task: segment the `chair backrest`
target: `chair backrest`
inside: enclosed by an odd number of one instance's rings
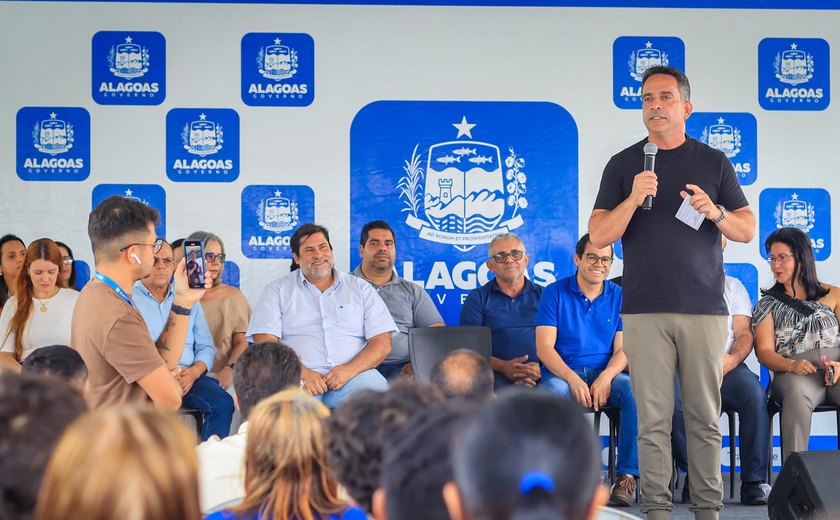
[[[452,327],[438,327],[416,328],[409,329],[408,342],[411,363],[415,378],[422,382],[429,382],[433,367],[451,352],[458,349],[468,349],[476,352],[489,362],[490,358],[492,341],[491,330],[487,327],[468,327],[454,326]]]

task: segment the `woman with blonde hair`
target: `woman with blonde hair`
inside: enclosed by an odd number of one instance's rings
[[[249,425],[245,459],[245,497],[239,506],[211,514],[206,520],[365,520],[365,513],[360,509],[352,506],[338,497],[338,483],[326,460],[325,443],[325,420],[329,414],[328,409],[302,389],[292,388],[278,393],[260,402],[249,415]]]
[[[204,231],[197,231],[188,236],[187,240],[200,240],[204,245],[205,260],[207,272],[213,275],[213,286],[206,290],[200,302],[217,348],[213,365],[215,377],[223,388],[231,393],[233,368],[238,358],[248,346],[245,336],[252,311],[250,305],[242,292],[235,287],[222,283],[226,255],[223,241],[218,235]]]
[[[26,250],[20,274],[16,281],[15,295],[9,298],[0,315],[0,368],[19,373],[24,359],[37,348],[52,345],[70,345],[71,324],[74,307],[79,293],[73,290],[60,287],[57,282],[63,260],[59,247],[50,239],[43,238],[32,242]]]
[[[195,435],[175,416],[155,409],[149,405],[124,405],[95,410],[71,425],[59,442],[47,468],[35,513],[35,520],[63,520],[71,518],[87,519],[154,520],[170,519],[197,520],[201,518],[198,497],[198,483]]]

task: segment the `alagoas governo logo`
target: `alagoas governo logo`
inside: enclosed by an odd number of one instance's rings
[[[308,106],[313,102],[315,89],[314,80],[314,41],[310,35],[302,33],[247,33],[241,40],[241,97],[244,103],[251,106]]]
[[[17,173],[20,178],[27,181],[83,181],[90,175],[90,114],[82,107],[24,107],[17,112],[17,147]]]
[[[106,105],[160,105],[166,97],[166,43],[162,34],[157,32],[107,31],[99,31],[92,37],[92,97],[96,103]]]
[[[830,103],[830,59],[828,42],[819,38],[765,38],[760,42],[758,50],[759,70],[759,103],[765,110],[824,111]]]

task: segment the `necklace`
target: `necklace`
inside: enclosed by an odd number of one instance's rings
[[[40,312],[44,313],[48,312],[48,308],[45,301],[41,300],[40,298],[34,297],[40,304]],[[48,300],[52,298],[58,292],[58,288],[57,287],[53,294],[52,294],[46,299]]]

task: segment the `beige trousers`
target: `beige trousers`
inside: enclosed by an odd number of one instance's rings
[[[716,519],[723,506],[723,493],[720,469],[721,435],[718,424],[721,411],[722,351],[727,335],[726,316],[665,313],[622,315],[624,326],[624,348],[628,361],[633,393],[637,402],[639,467],[643,502],[640,510],[651,519],[668,518],[673,506],[669,483],[673,470],[670,434],[674,407],[674,383],[676,374],[680,375],[687,437],[690,488],[693,504],[690,508],[698,519]]]

